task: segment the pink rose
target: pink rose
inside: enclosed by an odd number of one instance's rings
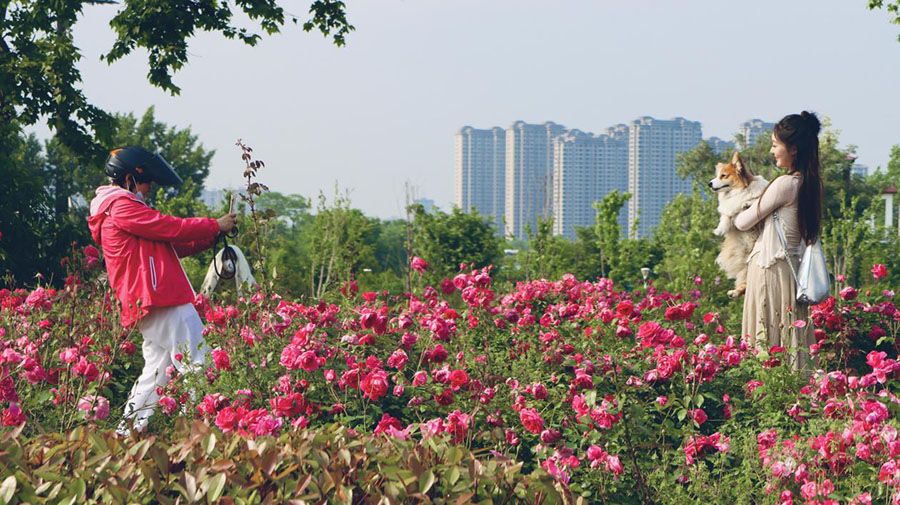
[[[605,466],[606,470],[612,472],[615,476],[621,475],[624,471],[623,466],[618,456],[611,455],[607,454],[605,462]]]
[[[887,270],[884,264],[875,264],[871,270],[871,272],[876,280],[883,278],[887,276]]]
[[[2,426],[17,426],[25,423],[26,419],[24,412],[14,403],[12,403],[0,413],[0,418],[2,418]]]
[[[441,283],[440,287],[443,294],[448,295],[452,294],[455,290],[455,286],[450,279],[444,278]]]
[[[132,355],[136,352],[136,348],[134,343],[130,341],[125,341],[127,342],[123,342],[120,346],[120,349],[127,355]]]
[[[77,409],[84,411],[84,418],[88,420],[102,420],[108,417],[110,410],[108,400],[102,396],[88,395],[78,400]]]
[[[216,426],[226,433],[234,430],[237,425],[238,418],[234,409],[230,406],[224,408],[218,412],[215,421]]]
[[[851,301],[856,299],[858,295],[858,291],[853,286],[848,286],[841,290],[839,294],[844,300]]]
[[[388,366],[399,370],[403,368],[408,361],[408,355],[403,350],[397,349],[399,350],[394,351],[387,361]]]
[[[388,377],[386,372],[380,370],[371,373],[362,379],[359,385],[360,389],[366,394],[363,395],[373,401],[378,401],[378,399],[387,394],[388,388]]]
[[[544,429],[544,421],[538,412],[532,408],[524,408],[520,413],[520,419],[524,427],[533,434],[538,434]]]
[[[540,437],[542,443],[550,445],[555,443],[562,439],[562,433],[557,430],[550,429],[546,429],[541,432]]]
[[[73,368],[74,375],[84,377],[85,382],[91,382],[97,379],[100,373],[98,368],[95,363],[89,362],[83,356]]]
[[[177,405],[176,400],[169,396],[164,396],[159,399],[158,403],[162,408],[163,412],[167,415],[173,414],[177,409]]]
[[[424,273],[428,265],[426,261],[418,256],[414,256],[411,262],[410,267],[414,270],[420,273]]]
[[[299,358],[299,363],[301,368],[305,371],[309,372],[313,372],[318,369],[321,363],[319,359],[316,355],[314,351],[308,350],[301,354]]]
[[[435,363],[441,363],[446,360],[448,356],[447,352],[441,344],[438,344],[430,353],[430,359]]]
[[[692,419],[700,425],[701,425],[707,420],[707,416],[705,412],[701,409],[695,409],[692,413]]]
[[[213,360],[217,370],[229,370],[232,368],[229,356],[226,350],[217,349],[212,351]]]
[[[469,383],[469,379],[467,373],[463,370],[453,370],[450,374],[450,382],[451,386],[455,391]]]

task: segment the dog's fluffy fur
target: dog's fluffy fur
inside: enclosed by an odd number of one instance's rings
[[[719,236],[724,236],[720,253],[716,259],[717,264],[723,269],[728,277],[735,280],[735,288],[728,291],[728,295],[734,298],[742,296],[746,290],[747,259],[758,236],[758,231],[755,229],[744,232],[738,230],[734,227],[733,220],[738,213],[747,208],[760,196],[768,183],[765,179],[752,173],[743,162],[739,153],[735,152],[730,162],[716,164],[716,177],[709,182],[709,187],[717,193],[720,218],[718,226],[713,232]]]

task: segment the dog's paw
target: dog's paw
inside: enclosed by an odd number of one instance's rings
[[[739,289],[734,289],[727,291],[727,295],[732,298],[738,298],[742,296],[745,292],[745,288],[737,288]]]
[[[741,209],[744,210],[748,209],[753,206],[753,205],[758,199],[759,198],[755,198],[745,202],[741,205]]]
[[[713,231],[714,235],[719,236],[724,236],[728,230],[726,227],[720,226]]]

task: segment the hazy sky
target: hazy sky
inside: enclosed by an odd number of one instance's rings
[[[596,131],[646,115],[664,119],[680,116],[703,123],[703,135],[730,139],[742,121],[756,117],[772,121],[805,108],[831,118],[844,144],[857,144],[859,161],[873,168],[887,164],[891,145],[900,144],[900,26],[889,24],[886,12],[866,10],[864,0],[651,1],[381,0],[349,3],[348,17],[356,29],[340,49],[317,33],[305,33],[292,25],[253,48],[217,35],[200,34],[190,43],[190,64],[174,76],[183,93],[174,98],[147,84],[145,54],[137,54],[110,66],[98,60],[114,40],[108,23],[117,6],[87,6],[75,33],[84,57],[81,66],[87,98],[107,111],[140,113],[153,104],[159,120],[181,127],[190,126],[206,147],[216,150],[207,188],[239,186],[243,163],[233,141],[242,137],[267,164],[259,179],[274,190],[314,197],[323,189],[330,195],[336,181],[351,192],[352,203],[366,213],[384,218],[401,215],[404,181],[416,186],[418,194],[447,209],[452,201],[453,135],[461,126],[506,127],[519,118],[529,122],[555,121],[571,128]],[[311,0],[281,3],[294,14],[303,14]]]

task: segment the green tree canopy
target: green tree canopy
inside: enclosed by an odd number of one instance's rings
[[[11,148],[0,155],[0,177],[5,182],[0,189],[0,201],[14,203],[0,210],[0,255],[5,255],[7,260],[0,260],[0,275],[12,274],[18,282],[28,282],[37,272],[60,281],[62,272],[58,262],[71,251],[71,244],[85,245],[91,241],[86,224],[87,205],[93,197],[95,188],[108,182],[103,169],[104,157],[86,163],[56,136],[42,143],[32,134],[27,137],[18,132],[9,142]],[[208,173],[213,151],[207,151],[189,129],[181,129],[156,120],[151,107],[139,120],[132,114],[113,116],[115,127],[112,133],[118,144],[141,145],[159,152],[172,163],[186,183],[176,188],[159,188],[147,198],[162,211],[183,217],[208,214],[209,210],[198,198]]]
[[[110,136],[113,120],[110,115],[88,102],[81,88],[81,76],[77,65],[83,55],[74,44],[73,29],[86,7],[113,2],[107,0],[69,0],[53,2],[24,1],[18,2],[0,2],[0,123],[14,124],[13,133],[19,128],[34,124],[44,118],[62,143],[79,155],[99,155]],[[150,83],[174,94],[180,91],[171,78],[188,60],[188,41],[198,31],[217,32],[228,38],[235,38],[253,46],[261,39],[260,33],[271,34],[278,32],[289,18],[295,25],[299,19],[286,13],[275,0],[249,0],[232,3],[222,0],[129,0],[123,2],[110,24],[117,37],[111,49],[103,58],[111,63],[139,48],[147,51]],[[346,35],[353,29],[346,17],[344,1],[336,0],[314,0],[309,9],[310,17],[301,24],[304,31],[317,29],[339,46],[344,44]],[[237,27],[233,18],[239,14],[249,18],[253,28]],[[7,128],[0,141],[15,142]]]
[[[900,25],[900,0],[868,0],[868,7],[870,10],[879,9],[886,9],[890,15],[891,19],[891,23]],[[898,35],[898,41],[900,41],[900,35]]]
[[[415,219],[414,254],[423,257],[430,265],[433,280],[457,272],[461,263],[472,264],[477,268],[498,263],[502,255],[502,239],[498,237],[492,220],[474,210],[468,214],[455,206],[449,214],[435,209],[427,213],[421,204],[414,204],[413,208]]]

